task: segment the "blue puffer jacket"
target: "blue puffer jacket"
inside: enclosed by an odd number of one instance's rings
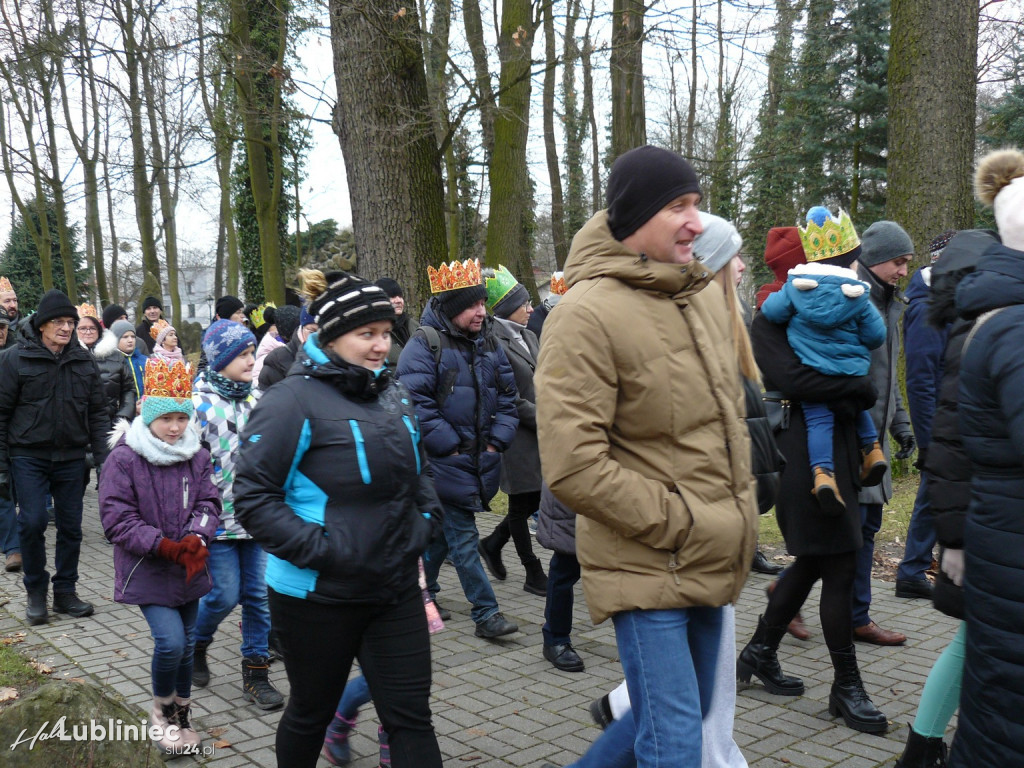
[[[287,377],[269,389],[252,411],[243,436],[234,486],[235,513],[251,536],[269,553],[265,580],[277,593],[324,602],[390,604],[417,588],[417,560],[440,525],[443,513],[432,485],[410,396],[387,371],[380,373],[327,358],[311,335]]]
[[[442,501],[473,510],[488,503],[498,490],[500,471],[500,453],[510,446],[517,428],[516,390],[513,372],[502,346],[485,328],[472,339],[456,328],[438,309],[436,299],[431,299],[424,311],[420,323],[437,329],[441,338],[441,358],[437,364],[425,336],[415,334],[403,350],[397,368],[397,376],[412,395],[421,425],[424,445],[433,467],[437,492]],[[499,453],[485,450],[490,443]]]
[[[870,366],[870,351],[885,343],[886,331],[883,320],[870,301],[869,286],[858,280],[852,270],[817,264],[801,264],[790,271],[788,279],[781,290],[770,295],[761,306],[761,313],[774,324],[787,324],[787,339],[803,364],[827,375],[866,376]],[[855,297],[846,296],[843,287],[863,287],[863,293]],[[816,287],[801,288],[802,281],[816,281]]]
[[[902,320],[906,370],[907,405],[909,409],[914,433],[917,440],[919,455],[918,466],[924,466],[928,447],[931,441],[932,420],[937,404],[943,373],[944,352],[948,335],[948,329],[939,329],[930,324],[927,318],[931,292],[930,286],[926,279],[930,273],[930,267],[926,267],[915,272],[904,295],[907,303]]]
[[[1024,727],[1024,561],[1024,369],[1024,253],[995,243],[982,255],[976,271],[962,279],[957,291],[957,305],[962,317],[978,317],[961,359],[959,412],[961,437],[972,468],[970,504],[964,530],[966,651],[958,730],[950,768],[1020,765]],[[987,316],[985,312],[1004,307],[999,313]]]

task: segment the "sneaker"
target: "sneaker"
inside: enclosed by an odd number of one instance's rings
[[[604,731],[614,720],[610,707],[609,696],[606,694],[599,698],[592,701],[589,707],[589,711],[594,723]]]
[[[352,758],[349,736],[356,723],[356,718],[351,719],[343,717],[336,713],[327,731],[321,755],[332,765],[339,766],[348,764]]]
[[[498,612],[493,615],[484,621],[476,624],[475,635],[482,638],[496,638],[518,632],[519,629],[517,625],[507,620],[501,612]]]
[[[268,676],[268,663],[266,657],[262,658],[245,658],[242,663],[243,681],[243,698],[254,703],[260,709],[266,711],[281,709],[284,705],[284,697],[270,682]]]
[[[538,527],[539,513],[535,512],[528,520],[528,527],[529,531],[532,536],[536,536]]]

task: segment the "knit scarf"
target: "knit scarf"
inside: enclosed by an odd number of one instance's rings
[[[132,421],[125,435],[126,444],[134,451],[149,463],[160,466],[167,466],[191,460],[201,447],[198,432],[191,423],[175,444],[170,444],[156,437],[139,417]]]
[[[230,380],[217,372],[207,369],[207,379],[211,386],[218,394],[227,399],[236,400],[241,400],[247,398],[252,389],[252,381],[245,382]]]
[[[177,361],[184,361],[184,357],[180,346],[175,348],[174,350],[168,350],[161,345],[154,346],[153,354],[171,364]]]

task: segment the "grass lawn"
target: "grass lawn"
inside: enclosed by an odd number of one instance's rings
[[[15,699],[6,689],[14,689],[17,693],[19,698],[23,698],[46,680],[45,676],[34,669],[29,662],[18,650],[20,639],[25,634],[15,632],[0,639],[0,710]]]

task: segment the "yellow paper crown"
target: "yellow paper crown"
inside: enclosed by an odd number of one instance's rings
[[[550,293],[558,295],[562,295],[566,293],[568,289],[565,280],[563,272],[558,271],[551,274],[550,285]]]
[[[480,264],[478,259],[461,261],[453,261],[449,264],[443,264],[437,269],[428,266],[427,270],[431,294],[480,285],[482,281]]]
[[[13,286],[10,281],[7,277],[0,277],[0,293],[5,292],[14,292]]]
[[[79,318],[86,317],[91,317],[97,319],[99,319],[95,306],[88,303],[83,303],[76,308],[79,316]],[[0,281],[0,291],[4,290]]]
[[[168,321],[161,318],[151,326],[150,331],[150,335],[155,341],[160,332],[169,325]]]
[[[258,306],[251,311],[249,316],[252,324],[252,327],[257,329],[264,325],[265,321],[264,316],[267,308],[276,308],[276,303],[268,302]]]
[[[144,392],[147,397],[165,397],[179,399],[192,399],[192,375],[190,365],[177,360],[168,366],[168,361],[155,357],[151,357],[147,360],[144,372]]]
[[[843,210],[839,208],[837,217],[827,217],[820,226],[813,220],[808,221],[806,228],[798,227],[801,241],[807,263],[815,262],[833,258],[848,253],[861,244],[852,221]]]

